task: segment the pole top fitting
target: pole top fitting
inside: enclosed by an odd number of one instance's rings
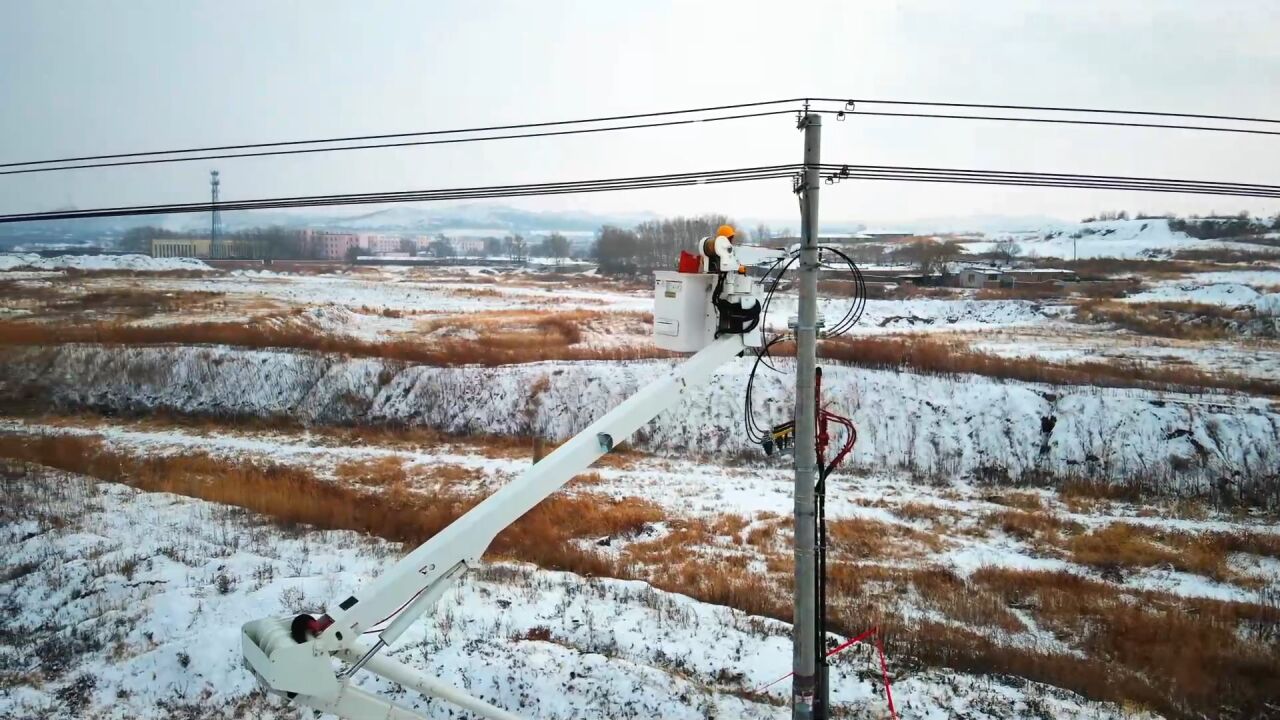
[[[804,129],[810,125],[819,126],[822,124],[820,113],[809,113],[807,112],[804,114],[797,113],[797,129]]]

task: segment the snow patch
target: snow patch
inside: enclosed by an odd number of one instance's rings
[[[110,270],[142,272],[195,271],[213,271],[211,267],[200,260],[193,258],[154,258],[140,254],[118,255],[67,255],[48,257],[43,257],[37,254],[0,254],[0,271],[19,269],[50,270],[66,270],[70,269],[87,271]]]

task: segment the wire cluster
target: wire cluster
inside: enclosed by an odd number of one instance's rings
[[[822,338],[831,338],[846,334],[858,323],[865,309],[867,297],[865,279],[857,265],[850,257],[838,248],[828,245],[819,246],[819,268],[828,267],[834,264],[827,262],[825,255],[830,254],[838,258],[838,262],[848,269],[853,285],[853,292],[849,304],[841,318],[822,332]],[[761,365],[775,372],[780,372],[778,368],[770,362],[772,347],[793,338],[793,333],[787,331],[776,335],[766,341],[756,352],[746,385],[744,404],[745,427],[747,438],[754,444],[762,444],[771,439],[775,428],[759,421],[755,414],[753,399],[754,380]],[[768,312],[784,275],[799,259],[799,250],[793,250],[779,258],[766,269],[761,281],[765,291],[760,317],[760,325],[767,331],[767,320]]]

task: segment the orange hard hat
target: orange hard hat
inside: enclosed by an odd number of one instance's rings
[[[730,225],[725,224],[720,226],[717,231],[717,236],[722,236],[730,238],[734,237],[735,233],[734,228]]]

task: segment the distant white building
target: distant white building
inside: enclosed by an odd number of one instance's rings
[[[1021,286],[1054,284],[1079,280],[1076,273],[1071,270],[1047,268],[999,268],[991,266],[969,265],[961,268],[952,283],[967,288],[995,288],[1002,287],[1009,288]]]
[[[998,287],[1000,283],[1001,270],[993,267],[977,266],[966,266],[958,274],[960,287],[972,288]]]
[[[483,238],[464,237],[466,238],[452,238],[450,242],[455,255],[464,256],[480,256],[484,254],[485,243]]]

